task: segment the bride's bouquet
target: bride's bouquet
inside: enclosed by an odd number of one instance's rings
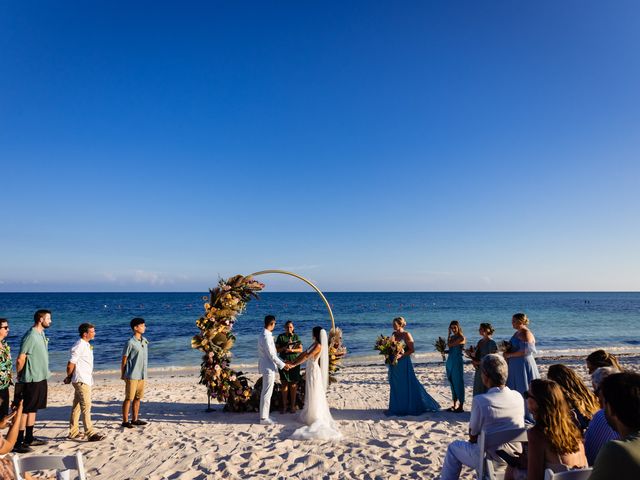
[[[380,352],[385,358],[385,364],[392,365],[397,365],[398,361],[398,357],[404,354],[404,342],[396,342],[393,338],[381,335],[380,334],[375,344],[374,349]]]

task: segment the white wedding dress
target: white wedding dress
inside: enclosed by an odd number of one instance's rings
[[[326,396],[326,387],[328,383],[328,361],[326,331],[321,330],[321,343],[322,349],[317,358],[310,357],[306,363],[306,380],[305,403],[297,419],[305,425],[294,432],[291,438],[298,440],[340,440],[342,435],[331,415]]]

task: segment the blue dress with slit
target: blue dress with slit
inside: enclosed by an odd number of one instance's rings
[[[440,404],[428,394],[423,386],[416,377],[410,356],[404,356],[398,361],[397,365],[388,365],[388,377],[390,385],[390,393],[389,406],[387,414],[400,416],[407,415],[419,415],[426,412],[434,412],[440,410]]]
[[[449,353],[446,362],[446,376],[450,383],[453,402],[458,401],[462,404],[465,400],[464,376],[462,352],[463,350],[463,345],[457,345],[449,348]]]

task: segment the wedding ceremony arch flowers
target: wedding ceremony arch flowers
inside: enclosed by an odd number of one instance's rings
[[[246,276],[237,275],[225,280],[220,278],[217,288],[211,289],[209,297],[204,297],[204,314],[195,322],[200,332],[191,339],[192,348],[200,349],[203,353],[199,383],[206,386],[209,397],[225,404],[224,410],[236,412],[257,411],[259,403],[260,381],[252,387],[243,371],[234,371],[230,366],[232,355],[231,351],[236,339],[232,331],[238,316],[245,311],[247,303],[253,298],[258,299],[258,294],[266,285],[254,279],[254,275],[265,273],[284,273],[295,276],[310,284],[321,296],[328,307],[328,302],[317,288],[307,280],[289,272],[272,270],[261,272]],[[333,325],[333,317],[331,311],[332,327],[328,337],[329,362],[329,379],[332,384],[336,382],[336,375],[341,368],[341,363],[347,351],[342,341],[342,330]],[[304,386],[300,385],[299,397],[304,398]],[[273,393],[279,398],[277,387]]]
[[[210,397],[226,403],[225,409],[232,411],[241,411],[254,410],[250,402],[253,391],[246,376],[241,372],[236,372],[230,367],[231,357],[231,351],[236,338],[232,332],[233,326],[238,316],[245,310],[247,302],[252,298],[258,298],[258,294],[265,286],[250,276],[237,275],[226,280],[220,279],[216,288],[210,290],[210,297],[205,297],[204,314],[195,322],[201,332],[192,338],[192,347],[204,352],[201,368],[200,383],[206,386]]]

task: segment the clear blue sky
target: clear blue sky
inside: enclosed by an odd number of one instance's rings
[[[272,268],[291,269],[313,280],[324,290],[640,290],[640,3],[633,1],[602,2],[577,0],[532,2],[378,1],[346,2],[2,2],[0,9],[0,291],[205,291],[220,277]],[[267,278],[273,290],[306,289],[291,278]]]

